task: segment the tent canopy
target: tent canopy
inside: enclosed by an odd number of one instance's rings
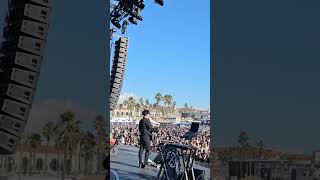
[[[121,118],[113,118],[111,119],[111,123],[134,123],[134,121],[127,118],[123,118],[119,117]]]

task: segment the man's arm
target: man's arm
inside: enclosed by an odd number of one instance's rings
[[[153,127],[149,119],[148,121],[147,119],[146,123],[146,127],[147,127],[149,131],[154,132],[158,132],[158,129],[154,128]]]

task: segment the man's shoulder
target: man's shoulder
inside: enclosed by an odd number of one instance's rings
[[[147,122],[151,120],[144,118],[143,118],[139,121],[142,122],[142,121]]]

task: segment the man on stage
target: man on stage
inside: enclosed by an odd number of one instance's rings
[[[152,139],[152,132],[158,132],[158,129],[153,128],[150,121],[150,113],[148,110],[144,110],[142,113],[143,117],[140,121],[139,124],[140,140],[139,159],[139,167],[141,168],[145,168],[146,165],[148,165],[148,161],[150,150],[150,143]],[[142,159],[142,155],[144,150],[146,151],[145,154],[145,158],[143,163]]]

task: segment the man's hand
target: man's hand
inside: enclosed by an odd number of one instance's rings
[[[146,122],[146,125],[149,131],[154,132],[158,132],[158,129],[154,128],[151,123],[150,121],[150,117]]]

